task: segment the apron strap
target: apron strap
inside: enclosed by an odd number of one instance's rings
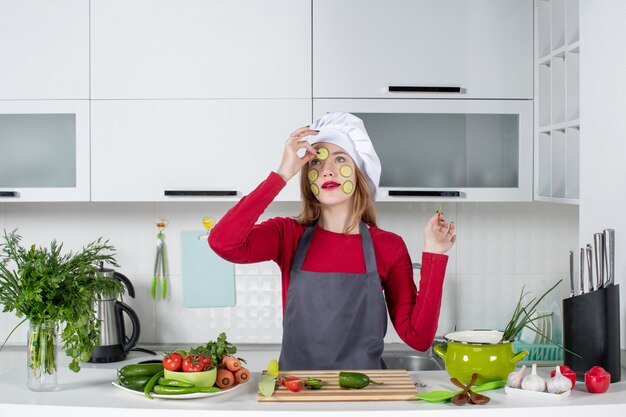
[[[377,271],[376,259],[372,240],[371,235],[367,226],[362,220],[360,223],[360,231],[363,249],[363,251],[366,269],[366,273],[371,273]]]
[[[301,237],[298,244],[292,263],[291,270],[295,270],[299,271],[301,269],[311,241],[314,229],[316,227],[316,223],[311,225],[306,228],[304,233]]]
[[[365,263],[366,273],[373,272],[377,270],[375,254],[371,235],[367,226],[362,220],[359,225]],[[293,260],[291,269],[296,270],[301,270],[305,257],[308,251],[316,224],[314,224],[307,227],[301,237]]]

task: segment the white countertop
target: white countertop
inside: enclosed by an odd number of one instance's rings
[[[570,397],[561,401],[532,400],[509,396],[502,389],[485,392],[492,399],[489,404],[482,406],[470,405],[458,406],[448,403],[431,404],[421,401],[278,403],[257,403],[257,386],[258,372],[252,372],[252,381],[230,393],[206,398],[184,400],[152,399],[128,393],[111,385],[115,378],[115,370],[126,364],[155,357],[133,352],[127,361],[103,365],[83,364],[80,373],[73,373],[67,367],[68,360],[62,352],[59,356],[58,387],[55,392],[41,393],[29,391],[26,386],[26,357],[24,349],[5,349],[0,354],[0,416],[19,416],[108,417],[207,416],[211,409],[219,412],[215,416],[291,415],[295,412],[303,416],[365,416],[369,415],[420,416],[459,414],[467,415],[520,416],[529,417],[562,415],[590,417],[590,413],[604,416],[615,415],[626,415],[626,381],[612,384],[607,394],[589,394],[582,383],[578,382]],[[455,389],[445,371],[410,372],[413,381],[427,385],[422,391]],[[248,362],[249,369],[256,370],[266,367],[268,357],[275,357],[273,352],[240,352]],[[540,371],[546,377],[549,369],[545,368]]]

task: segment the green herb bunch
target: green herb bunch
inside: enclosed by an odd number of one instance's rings
[[[523,287],[518,302],[511,318],[505,329],[502,337],[502,341],[514,341],[525,326],[526,327],[535,332],[551,340],[548,336],[544,335],[534,322],[552,314],[550,314],[534,317],[533,316],[539,303],[555,288],[563,281],[561,279],[538,298],[535,297],[525,303],[524,300],[529,293],[524,291]]]
[[[100,323],[96,318],[94,302],[103,295],[117,297],[124,292],[123,285],[118,281],[107,277],[100,273],[100,265],[105,262],[114,266],[119,266],[114,259],[115,248],[101,238],[87,245],[79,252],[61,253],[63,245],[53,240],[48,248],[32,246],[25,248],[20,245],[21,238],[15,230],[9,234],[4,230],[4,243],[0,244],[0,301],[4,312],[14,312],[19,318],[25,317],[8,335],[7,340],[16,328],[27,320],[36,325],[58,322],[62,327],[61,341],[67,355],[72,358],[69,368],[76,373],[80,370],[79,361],[88,361],[93,350],[98,344]]]

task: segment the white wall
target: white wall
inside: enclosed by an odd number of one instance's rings
[[[76,249],[101,236],[108,238],[118,251],[119,270],[134,282],[137,298],[125,300],[139,313],[142,325],[141,343],[191,343],[205,341],[226,330],[230,341],[242,343],[278,343],[281,338],[281,299],[278,267],[270,263],[236,266],[237,307],[189,309],[182,306],[180,247],[180,231],[202,229],[201,217],[209,215],[219,218],[230,207],[231,203],[132,203],[23,203],[11,204],[0,204],[0,230],[18,228],[26,244],[34,243],[46,245],[54,238],[65,243],[66,249]],[[541,203],[457,203],[445,205],[446,217],[456,222],[458,227],[458,243],[451,252],[446,279],[443,307],[438,334],[443,334],[453,329],[504,328],[523,286],[537,294],[567,274],[567,252],[576,246],[578,237],[578,206]],[[422,227],[439,206],[435,203],[384,203],[378,205],[380,227],[400,234],[406,242],[414,262],[421,262]],[[153,220],[158,216],[166,217],[170,224],[165,231],[170,259],[171,281],[170,300],[153,302],[149,296],[154,258],[156,229]],[[280,203],[272,206],[263,218],[295,215],[299,207],[298,203]],[[0,338],[4,339],[18,320],[9,313],[0,313]],[[569,284],[565,281],[545,304],[545,308],[567,295]],[[10,344],[24,344],[26,327],[11,336]],[[387,342],[400,341],[390,325]]]
[[[621,348],[626,349],[626,291],[625,287],[626,261],[625,251],[626,243],[626,217],[623,212],[626,205],[626,160],[626,49],[624,43],[626,39],[626,27],[623,22],[626,11],[626,2],[619,0],[581,0],[580,5],[580,46],[581,122],[580,201],[580,245],[592,242],[593,233],[612,227],[616,232],[616,283],[620,284],[621,312]]]

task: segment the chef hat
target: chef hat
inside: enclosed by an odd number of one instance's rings
[[[319,142],[325,142],[332,143],[342,148],[350,155],[357,165],[365,175],[373,199],[375,200],[379,184],[381,173],[381,164],[378,156],[368,135],[363,122],[361,119],[349,113],[341,112],[331,112],[324,115],[315,121],[310,126],[311,129],[320,131],[317,135],[309,136],[306,140],[312,145]]]

